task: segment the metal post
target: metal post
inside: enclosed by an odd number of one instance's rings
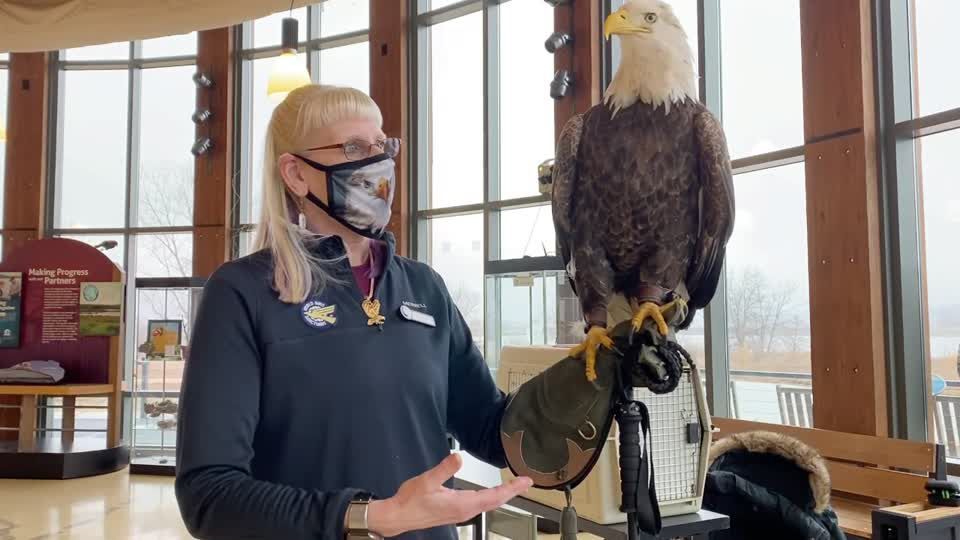
[[[727,329],[726,302],[726,267],[724,267],[713,300],[704,312],[707,394],[711,412],[715,416],[729,417],[731,413],[730,394],[729,388],[731,384]],[[722,119],[721,59],[720,20],[720,0],[698,0],[699,31],[699,49],[700,95],[701,99],[715,116]]]

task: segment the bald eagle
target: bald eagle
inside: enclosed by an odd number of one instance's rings
[[[707,306],[716,290],[735,213],[732,173],[724,132],[716,118],[696,98],[696,75],[687,35],[668,3],[657,0],[628,0],[622,8],[608,16],[603,27],[606,39],[615,34],[622,43],[622,61],[601,103],[567,121],[559,138],[553,172],[553,217],[561,252],[572,285],[580,301],[587,332],[585,342],[572,350],[572,355],[586,354],[586,377],[593,381],[597,349],[613,345],[607,333],[609,307],[616,297],[628,300],[634,330],[639,332],[650,318],[661,335],[689,326],[697,310]]]

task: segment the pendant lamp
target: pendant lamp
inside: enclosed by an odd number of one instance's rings
[[[268,80],[267,91],[269,100],[275,104],[281,103],[288,93],[297,88],[312,83],[304,62],[297,58],[298,44],[298,22],[296,18],[288,17],[282,20],[282,54],[274,60],[274,64]]]

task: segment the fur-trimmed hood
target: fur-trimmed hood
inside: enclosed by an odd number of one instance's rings
[[[709,458],[709,465],[712,465],[717,458],[729,452],[739,450],[777,455],[794,463],[803,470],[808,472],[810,488],[815,502],[815,512],[821,513],[829,507],[831,486],[829,474],[824,460],[817,451],[797,439],[779,433],[764,431],[753,431],[729,435],[720,439],[712,445]]]

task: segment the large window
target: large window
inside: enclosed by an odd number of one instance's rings
[[[720,110],[733,164],[737,213],[734,233],[728,246],[726,263],[725,304],[730,415],[759,422],[812,424],[809,294],[805,182],[803,159],[803,97],[799,0],[776,0],[764,2],[721,2],[719,15],[720,43]],[[719,399],[729,397],[723,388],[714,388]],[[722,355],[714,354],[712,361],[723,361]]]
[[[299,54],[295,61],[307,68],[314,83],[350,86],[369,93],[370,78],[369,57],[369,0],[327,0],[323,3],[274,14],[242,25],[242,69],[241,102],[242,135],[240,139],[241,172],[240,179],[237,247],[239,256],[250,252],[255,228],[261,214],[264,145],[266,131],[276,103],[274,98],[268,97],[267,86],[270,74],[286,58],[281,58],[281,23],[283,18],[292,16],[299,21]]]
[[[127,273],[126,310],[133,314],[125,338],[124,384],[128,389],[152,373],[159,377],[160,365],[137,355],[137,344],[146,341],[148,321],[189,314],[189,297],[170,295],[163,304],[150,295],[138,301],[137,291],[144,278],[181,279],[193,276],[194,157],[190,152],[195,139],[195,126],[191,118],[196,106],[196,86],[192,79],[196,70],[197,34],[189,34],[132,42],[115,43],[59,51],[57,58],[57,79],[51,87],[51,117],[56,119],[55,162],[51,169],[52,203],[45,218],[52,235],[79,240],[103,248],[106,255]],[[131,398],[124,423],[125,441],[137,443],[134,461],[138,461],[165,437],[164,431],[143,408],[144,402]],[[83,410],[79,421],[91,426],[102,425],[106,418],[103,410]],[[58,425],[60,410],[55,409],[48,420]],[[175,379],[180,367],[175,365],[166,377]]]
[[[544,40],[553,32],[554,8],[542,1],[512,0],[501,3],[472,2],[453,10],[444,9],[450,2],[433,1],[420,3],[416,37],[418,85],[416,184],[417,256],[439,271],[491,367],[496,369],[498,352],[502,345],[569,342],[558,336],[558,298],[569,294],[567,284],[554,276],[559,267],[549,199],[538,192],[537,165],[555,155],[554,104],[548,93],[555,60],[544,48]]]
[[[96,244],[113,239],[118,245],[105,253],[133,276],[179,277],[192,275],[192,239],[194,176],[194,159],[190,151],[194,138],[195,86],[191,78],[195,71],[196,33],[186,35],[65,50],[60,55],[56,95],[57,141],[53,207],[46,219],[54,234]]]
[[[949,459],[960,460],[960,315],[960,281],[956,278],[960,260],[956,241],[960,228],[960,185],[954,161],[960,142],[960,100],[951,88],[960,83],[951,53],[958,43],[950,18],[960,16],[960,4],[946,0],[897,0],[884,4],[882,35],[881,82],[889,99],[882,102],[885,205],[888,215],[885,231],[889,245],[897,246],[885,256],[892,288],[887,321],[891,377],[893,432],[902,437],[933,440],[945,445]]]

